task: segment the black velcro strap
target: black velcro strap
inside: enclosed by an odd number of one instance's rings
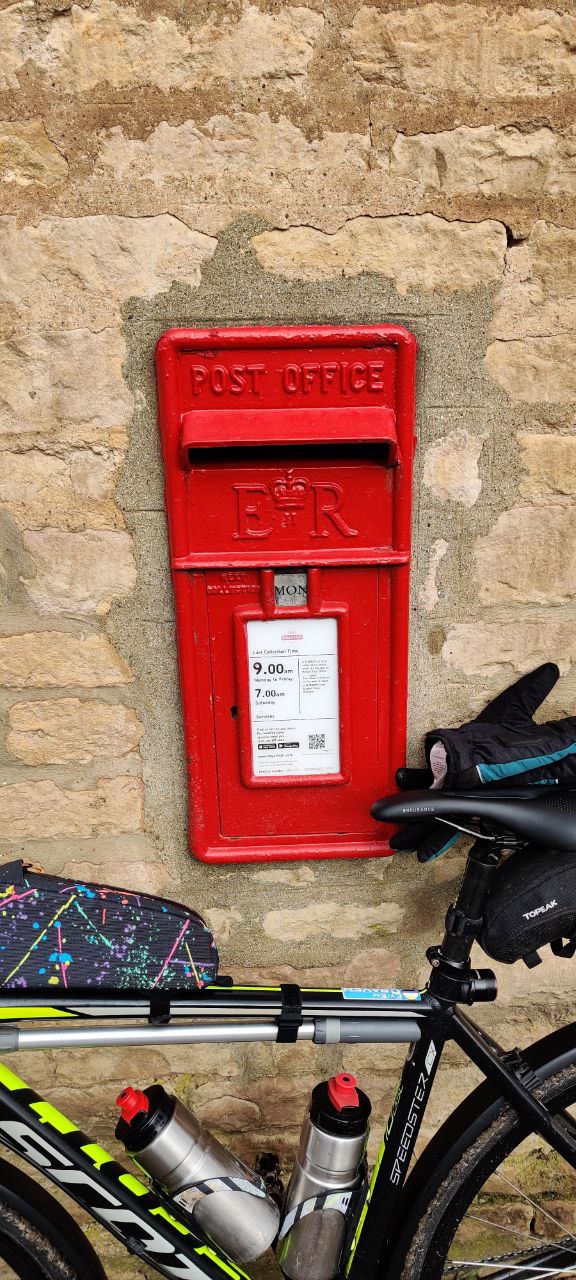
[[[558,939],[551,942],[550,945],[553,954],[559,957],[572,958],[576,952],[576,937],[571,937],[565,944],[562,939]]]
[[[446,927],[450,935],[469,940],[475,939],[480,931],[483,921],[482,917],[474,918],[466,916],[461,910],[450,904],[446,917]]]
[[[302,1024],[303,1019],[302,1008],[302,995],[300,987],[296,984],[281,984],[280,988],[282,1000],[282,1011],[277,1019],[278,1031],[277,1043],[296,1043],[299,1028]]]
[[[171,1012],[170,1000],[168,992],[164,990],[151,993],[150,998],[150,1004],[149,1023],[153,1025],[166,1025],[170,1022]]]

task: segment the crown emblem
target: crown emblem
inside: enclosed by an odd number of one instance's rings
[[[292,468],[286,470],[284,475],[277,478],[272,485],[272,493],[276,507],[282,511],[293,512],[303,508],[309,488],[309,481],[303,476],[295,476]]]

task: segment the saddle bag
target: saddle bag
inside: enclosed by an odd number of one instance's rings
[[[522,958],[530,968],[541,962],[538,950],[549,943],[554,954],[570,957],[576,952],[576,851],[561,852],[529,846],[512,854],[498,869],[494,878],[494,886],[486,907],[479,942],[487,955],[498,961],[510,964]]]
[[[87,988],[153,990],[200,988],[216,978],[219,958],[212,935],[201,916],[175,901],[103,885],[74,881],[36,872],[20,861],[0,866],[0,988],[42,990],[55,994],[58,990]]]

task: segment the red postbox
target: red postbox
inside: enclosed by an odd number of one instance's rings
[[[385,831],[370,818],[370,805],[377,796],[393,789],[395,768],[404,760],[407,683],[407,631],[416,339],[404,327],[383,325],[167,331],[157,343],[157,378],[189,786],[191,847],[194,854],[207,862],[374,856],[389,853]]]

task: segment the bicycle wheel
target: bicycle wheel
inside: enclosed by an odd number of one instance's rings
[[[88,1239],[64,1207],[49,1193],[20,1169],[0,1159],[0,1280],[106,1280],[106,1275]]]
[[[0,1280],[82,1280],[78,1273],[73,1269],[57,1251],[51,1241],[35,1226],[26,1218],[0,1199]]]
[[[576,1278],[576,1172],[536,1134],[529,1135],[512,1109],[505,1105],[480,1134],[463,1136],[459,1151],[448,1152],[444,1169],[439,1170],[439,1178],[422,1190],[411,1207],[390,1266],[382,1274],[402,1280],[544,1280],[557,1276]],[[534,1091],[552,1112],[576,1107],[576,1062],[551,1077]]]

